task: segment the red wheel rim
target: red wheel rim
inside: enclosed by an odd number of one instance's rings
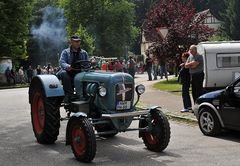
[[[45,117],[44,104],[43,99],[40,93],[37,92],[34,96],[33,103],[33,111],[32,109],[33,117],[33,122],[35,131],[37,134],[41,134],[43,130],[45,122]]]
[[[145,136],[146,138],[148,143],[151,144],[157,144],[159,140],[157,136],[158,135],[152,134],[154,133],[147,132],[146,134],[145,132]],[[154,120],[152,122],[153,127],[157,127],[157,119],[154,118]]]
[[[84,131],[84,130],[81,126],[77,125],[76,127],[75,125],[72,131],[72,141],[73,147],[77,155],[79,156],[83,155],[86,151],[87,143],[86,137]]]

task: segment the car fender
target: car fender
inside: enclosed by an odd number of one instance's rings
[[[214,111],[218,118],[222,128],[223,126],[224,128],[224,124],[222,119],[219,113],[215,107],[215,106],[210,103],[206,102],[201,103],[198,107],[199,113],[198,111],[197,118],[198,118],[201,112],[200,111],[202,107],[206,107],[205,106],[210,108]]]
[[[72,123],[74,119],[78,118],[82,118],[82,117],[86,118],[87,116],[88,115],[82,112],[76,112],[78,113],[74,113],[69,120],[67,124],[66,133],[66,145],[70,145],[70,140],[71,142],[70,137],[70,133],[71,135],[70,130],[71,123]]]

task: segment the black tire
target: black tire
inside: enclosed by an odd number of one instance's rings
[[[144,143],[147,148],[148,149],[155,152],[160,152],[164,150],[167,147],[170,140],[170,134],[171,134],[170,130],[170,126],[167,118],[163,113],[163,112],[159,110],[156,110],[151,113],[151,121],[153,129],[152,130],[147,132],[143,132],[140,134],[142,137]],[[146,120],[144,119],[145,120],[140,120],[140,123],[139,125],[142,129],[142,127],[146,127],[148,124]]]
[[[43,91],[40,89],[36,89],[38,90],[34,90],[31,101],[31,117],[33,129],[36,138],[39,143],[44,144],[51,144],[55,142],[56,141],[59,134],[60,122],[60,112],[59,110],[61,102],[59,98],[47,98],[45,97]]]
[[[201,108],[198,120],[199,127],[201,131],[204,135],[210,136],[214,136],[218,135],[221,131],[221,126],[219,120],[217,116],[214,112],[214,111],[207,107]]]
[[[45,98],[41,90],[38,90],[34,92],[32,101],[31,106],[31,115],[33,130],[36,138],[39,143],[44,144],[51,144],[55,142],[56,141],[59,134],[60,122],[60,112],[59,110],[60,106],[60,102],[58,98]]]
[[[94,159],[96,152],[96,140],[93,128],[91,124],[88,120],[89,119],[85,118],[81,117],[82,118],[75,118],[70,122],[69,120],[70,126],[70,142],[72,150],[76,159],[82,162],[90,162]],[[77,142],[80,141],[82,142]]]
[[[107,131],[105,132],[110,131],[115,130],[115,129],[112,124],[108,125],[96,125],[95,128],[97,131],[98,132],[104,132]],[[109,138],[113,137],[118,134],[117,130],[115,133],[105,134],[98,134],[100,137]]]

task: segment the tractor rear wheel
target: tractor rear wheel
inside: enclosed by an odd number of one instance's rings
[[[45,97],[42,90],[38,89],[33,92],[33,97],[31,100],[31,117],[33,129],[36,138],[39,143],[44,144],[51,144],[55,142],[56,141],[59,134],[60,122],[60,112],[59,110],[61,102],[57,97],[49,98]]]
[[[87,118],[82,117],[80,118],[75,118],[70,122],[69,120],[70,126],[69,125],[70,132],[70,142],[73,153],[77,160],[84,162],[91,162],[95,156],[96,152],[96,141],[95,134],[93,128],[91,124],[88,120]]]
[[[170,128],[169,123],[167,118],[163,113],[162,111],[158,110],[151,112],[151,126],[152,126],[150,131],[146,131],[141,133],[142,138],[144,143],[147,148],[148,149],[152,151],[159,152],[163,151],[167,146],[170,140]],[[140,126],[141,128],[146,127],[148,126],[148,122],[147,123],[146,119],[140,121]]]

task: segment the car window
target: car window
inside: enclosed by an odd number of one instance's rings
[[[236,87],[240,87],[240,82],[239,82],[234,86]]]

